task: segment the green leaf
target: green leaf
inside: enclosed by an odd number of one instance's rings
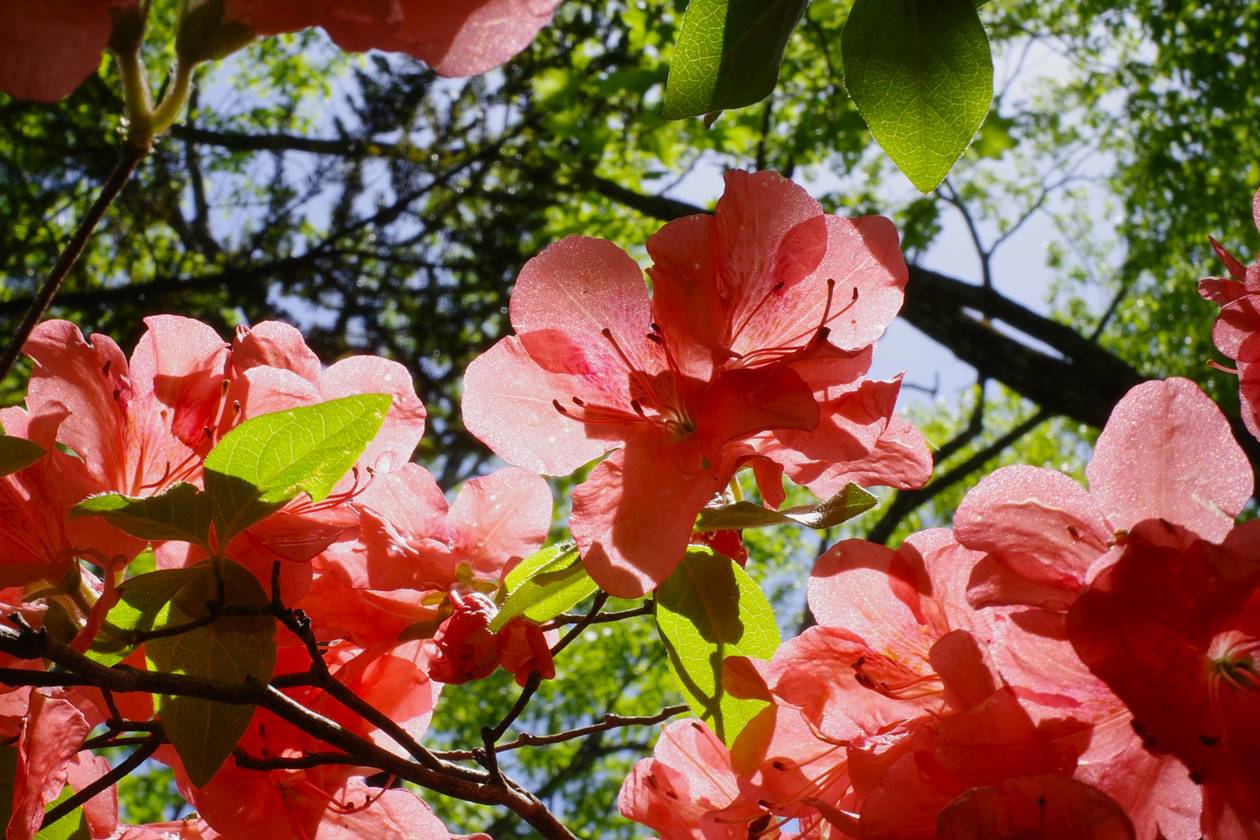
[[[695,526],[696,531],[735,530],[793,524],[823,530],[848,520],[875,506],[878,499],[855,483],[849,483],[836,495],[820,503],[775,510],[745,501],[702,510]]]
[[[669,655],[669,666],[690,708],[711,726],[729,747],[747,723],[769,704],[763,701],[734,698],[725,692],[722,683],[722,663],[726,657],[738,655],[770,659],[780,643],[773,610],[758,585],[734,562],[705,548],[692,546],[675,572],[656,590],[656,621]]]
[[[79,807],[73,810],[51,825],[43,828],[36,834],[34,840],[90,840],[91,835],[87,825],[83,808]],[[74,794],[74,790],[67,784],[56,798],[46,805],[45,810],[47,812]]]
[[[116,493],[106,493],[89,497],[71,508],[71,517],[99,516],[129,534],[148,540],[178,540],[197,544],[207,548],[211,511],[210,500],[207,495],[192,485],[180,482],[158,495],[145,498],[135,498]]]
[[[566,541],[542,549],[524,560],[505,577],[507,595],[498,613],[490,626],[490,631],[497,632],[513,618],[522,614],[533,621],[542,622],[561,614],[596,591],[599,587],[587,574],[574,543]]]
[[[877,141],[917,188],[925,193],[937,187],[971,141],[989,109],[993,92],[993,68],[988,40],[972,0],[855,0],[840,40],[846,87]]]
[[[266,414],[247,421],[226,434],[205,460],[205,488],[211,499],[219,544],[224,545],[233,535],[270,514],[304,490],[314,502],[323,499],[353,465],[379,430],[392,402],[388,394],[366,394],[347,397],[315,405]]]
[[[251,682],[265,684],[272,676],[276,658],[275,619],[264,611],[270,600],[250,571],[228,560],[203,563],[188,569],[188,579],[159,614],[152,629],[183,626],[205,618],[212,602],[221,598],[226,608],[252,608],[261,611],[256,615],[227,615],[178,635],[151,639],[145,643],[145,652],[151,668],[169,673],[184,674],[236,684]],[[193,784],[200,786],[207,784],[234,748],[250,722],[254,709],[253,705],[221,703],[198,698],[160,695],[157,699],[157,715],[165,733],[179,755]],[[221,575],[222,591],[216,572],[216,565]]]
[[[668,75],[664,115],[672,120],[754,104],[774,90],[787,40],[798,23],[808,0],[691,0],[686,11]]]
[[[0,434],[0,476],[8,475],[30,466],[45,454],[45,450],[37,444],[24,438]]]
[[[161,570],[135,576],[122,583],[119,588],[119,599],[109,610],[86,656],[110,667],[127,656],[139,643],[141,634],[152,630],[161,612],[183,587],[203,574],[201,565],[189,568]]]

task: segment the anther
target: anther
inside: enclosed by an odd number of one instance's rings
[[[568,411],[562,406],[558,400],[554,399],[553,398],[552,403],[556,410],[561,414],[565,416],[570,416]]]

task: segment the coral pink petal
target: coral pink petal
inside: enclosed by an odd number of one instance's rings
[[[108,337],[96,334],[89,346],[76,326],[66,321],[46,321],[35,327],[23,350],[35,363],[28,386],[27,405],[32,414],[39,414],[46,403],[57,402],[69,409],[70,413],[59,429],[59,440],[80,456],[93,478],[103,487],[120,490],[129,489],[132,476],[128,470],[126,445],[127,407],[133,392],[128,375],[128,363],[121,349]]]
[[[238,326],[232,348],[232,365],[240,371],[259,366],[269,366],[287,369],[312,382],[317,382],[322,365],[318,358],[308,346],[300,332],[290,324],[277,321],[264,321],[252,327]]]
[[[1214,542],[1224,538],[1253,492],[1253,475],[1248,459],[1234,438],[1228,422],[1215,403],[1188,379],[1175,378],[1160,382],[1147,382],[1132,389],[1115,407],[1097,442],[1093,458],[1086,471],[1092,497],[1098,500],[1112,528],[1127,529],[1144,519],[1162,518],[1183,526]]]
[[[732,332],[732,346],[748,347],[741,335],[769,303],[768,299],[800,282],[817,268],[827,249],[827,228],[820,205],[800,186],[772,171],[752,173],[735,170],[726,173],[724,194],[716,206],[718,269],[718,293],[727,304]]]
[[[780,294],[774,295],[742,332],[734,349],[742,353],[755,348],[802,344],[823,324],[829,329],[828,340],[844,350],[857,350],[875,342],[900,309],[908,276],[896,227],[882,216],[851,219],[829,216],[825,218],[827,234],[827,251],[821,262],[809,276]],[[827,283],[834,280],[834,288],[828,301]]]
[[[405,52],[423,60],[442,76],[461,77],[479,74],[505,63],[532,42],[539,30],[549,22],[559,0],[445,0],[437,4],[430,0],[401,0],[402,19],[395,24],[389,21],[373,21],[366,24],[351,15],[338,14],[320,22],[343,49],[359,51],[380,49]]]
[[[34,2],[8,0],[0,4],[0,90],[20,99],[54,102],[67,96],[98,68],[111,31],[109,3],[98,0],[41,0]]]
[[[6,840],[29,840],[38,832],[47,804],[60,794],[68,779],[68,764],[73,760],[92,728],[74,704],[65,699],[55,698],[33,691],[30,696],[30,705],[25,727],[18,745],[18,760],[12,796],[12,812],[5,835]]]
[[[552,497],[547,483],[536,474],[517,468],[505,468],[483,477],[471,479],[464,484],[450,510],[448,523],[454,542],[454,548],[460,560],[469,564],[474,572],[496,580],[518,562],[541,547],[547,536],[551,521]]]
[[[1218,318],[1214,325],[1212,334],[1214,345],[1227,357],[1241,361],[1256,361],[1260,354],[1260,339],[1257,335],[1260,331],[1260,303],[1255,294],[1250,293],[1240,297],[1222,308]]]
[[[358,462],[359,466],[370,468],[379,474],[399,469],[410,460],[424,430],[426,410],[416,393],[410,373],[399,363],[373,356],[357,356],[338,361],[319,374],[319,387],[323,401],[367,393],[385,393],[392,397],[391,407],[377,435],[368,445]]]
[[[381,590],[405,589],[423,585],[444,588],[454,582],[454,567],[457,561],[451,554],[451,536],[446,524],[448,506],[444,496],[429,472],[417,464],[406,464],[400,471],[375,480],[357,503],[361,511],[362,562],[357,561],[358,555],[340,556],[337,562],[348,584],[362,588]]]
[[[173,315],[158,315],[144,319],[147,329],[138,342],[130,363],[130,378],[138,402],[150,396],[159,404],[172,412],[170,430],[189,447],[198,448],[206,442],[205,429],[214,425],[223,397],[224,366],[228,356],[227,345],[211,327],[197,320]]]
[[[854,539],[836,543],[817,560],[808,584],[808,605],[819,624],[844,629],[859,636],[872,648],[898,660],[924,666],[930,648],[940,634],[938,628],[930,627],[918,607],[917,581],[905,563],[896,564],[897,554],[882,545]],[[897,588],[909,591],[910,595],[896,592]]]
[[[873,734],[892,724],[917,716],[924,706],[920,702],[896,699],[865,687],[857,681],[854,665],[872,652],[857,636],[839,628],[815,626],[783,644],[773,660],[774,694],[783,702],[798,709],[825,736],[836,741],[845,741]]]
[[[1033,837],[1081,840],[1136,840],[1137,835],[1132,824],[1122,808],[1104,793],[1084,783],[1063,776],[1042,775],[1016,777],[993,787],[973,788],[952,801],[941,811],[937,819],[937,830],[940,840],[1022,840]]]
[[[618,445],[617,439],[598,438],[589,432],[586,424],[561,415],[552,401],[566,402],[575,395],[574,385],[578,377],[545,371],[527,352],[518,337],[509,336],[475,359],[465,371],[462,407],[464,423],[468,431],[510,464],[547,475],[565,475]]]
[[[658,367],[646,337],[652,321],[648,294],[642,270],[625,252],[612,243],[599,239],[571,236],[551,245],[526,263],[518,277],[510,299],[510,316],[512,325],[527,347],[548,369],[577,374],[611,375],[614,370],[624,379],[628,373],[617,347],[630,359],[636,369],[653,373]],[[533,332],[540,336],[536,342],[528,338]]]
[[[1023,577],[1073,590],[1080,588],[1086,571],[1095,559],[1106,550],[1111,533],[1095,500],[1067,476],[1053,470],[1017,465],[1002,468],[989,475],[967,494],[954,517],[954,531],[959,542],[970,549],[992,553]]]
[[[615,597],[636,598],[653,589],[673,572],[685,553],[695,520],[702,507],[727,485],[728,475],[715,475],[707,470],[693,471],[692,463],[699,464],[699,457],[687,447],[686,441],[674,445],[663,437],[649,432],[629,441],[626,448],[613,454],[593,470],[588,479],[574,490],[570,526],[588,572],[601,587]]]
[[[671,221],[648,239],[646,248],[654,263],[648,272],[653,283],[652,312],[654,322],[666,326],[664,339],[684,373],[702,379],[710,378],[714,365],[726,359],[727,332],[729,325],[723,316],[726,304],[719,298],[717,284],[716,219],[710,214],[696,214]]]

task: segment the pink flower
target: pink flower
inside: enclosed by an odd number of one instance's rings
[[[905,459],[882,471],[881,439],[891,430],[891,400],[879,400],[875,418],[860,380],[869,360],[869,344],[896,310],[905,271],[891,226],[881,220],[828,220],[803,190],[775,174],[731,172],[715,217],[697,216],[671,223],[649,242],[655,297],[649,297],[640,268],[611,242],[573,237],[552,246],[524,266],[511,299],[511,321],[517,332],[471,363],[465,378],[465,426],[508,462],[546,474],[563,475],[612,450],[574,493],[570,526],[589,572],[611,595],[637,597],[668,577],[683,555],[697,513],[746,464],[753,464],[767,501],[782,502],[781,471],[814,470],[808,480],[830,485],[847,469],[900,481]],[[907,427],[893,433],[904,449],[927,449]],[[832,474],[812,466],[815,455],[833,460],[846,453]],[[856,318],[869,301],[873,326]],[[828,342],[832,329],[852,350]]]
[[[407,53],[425,61],[443,76],[472,76],[502,64],[526,47],[551,17],[560,0],[348,0],[227,0],[226,20],[245,24],[259,34],[277,34],[320,25],[341,48],[358,52],[374,49]]]
[[[1220,305],[1222,309],[1213,331],[1214,343],[1223,354],[1237,362],[1244,422],[1253,435],[1260,438],[1260,366],[1255,365],[1260,358],[1260,302],[1256,295],[1260,290],[1260,260],[1250,266],[1245,265],[1213,239],[1212,245],[1226,266],[1230,276],[1226,278],[1207,278],[1199,282],[1199,292],[1203,297]],[[1253,216],[1256,226],[1260,230],[1260,192],[1256,193],[1253,205]]]
[[[488,596],[476,592],[463,594],[453,590],[450,595],[453,607],[452,615],[443,622],[434,638],[437,651],[431,663],[430,672],[434,679],[447,684],[460,684],[485,678],[495,671],[500,663],[498,635],[488,628],[498,610]]]
[[[22,0],[0,0],[0,91],[21,99],[54,102],[65,97],[98,68],[112,30],[111,10],[136,6],[135,0],[41,0],[37,2]]]
[[[1048,469],[1012,465],[995,471],[969,492],[955,514],[954,533],[961,544],[986,554],[973,574],[968,597],[973,605],[1022,604],[1064,612],[1085,586],[1095,563],[1108,551],[1115,535],[1144,519],[1160,517],[1179,524],[1210,540],[1223,539],[1252,493],[1253,480],[1250,466],[1219,409],[1192,381],[1175,378],[1136,386],[1117,405],[1096,444],[1093,458],[1086,471],[1090,487],[1087,491],[1065,475]]]

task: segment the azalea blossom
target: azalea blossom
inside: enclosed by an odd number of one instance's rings
[[[1260,530],[1254,522],[1236,527],[1219,546],[1164,520],[1142,522],[1125,537],[1118,560],[1101,574],[1078,599],[1067,616],[1067,634],[1082,659],[1133,711],[1133,725],[1149,751],[1179,758],[1203,793],[1202,832],[1208,837],[1253,836],[1260,818],[1260,647]]]
[[[635,598],[667,578],[684,554],[696,515],[746,464],[754,467],[765,500],[776,506],[783,500],[782,471],[828,488],[847,476],[904,487],[925,480],[931,462],[921,435],[891,417],[897,383],[869,387],[860,381],[869,363],[870,345],[898,307],[906,275],[895,231],[885,219],[829,219],[803,190],[775,173],[731,172],[714,216],[694,216],[669,224],[648,243],[654,294],[650,297],[639,266],[611,242],[578,237],[565,238],[528,262],[519,276],[509,306],[515,332],[474,361],[466,372],[463,408],[466,427],[509,463],[546,474],[563,475],[611,451],[574,492],[570,526],[591,576],[612,595]],[[824,470],[814,458],[829,459]]]
[[[1206,278],[1199,283],[1199,292],[1204,298],[1221,305],[1221,312],[1213,330],[1213,342],[1223,354],[1237,363],[1244,422],[1253,435],[1260,439],[1260,367],[1256,363],[1260,358],[1260,302],[1260,259],[1248,267],[1213,239],[1212,245],[1226,266],[1229,278]],[[1253,217],[1256,227],[1260,230],[1260,191],[1253,200]]]
[[[374,49],[406,53],[423,60],[444,76],[472,76],[502,64],[526,47],[549,21],[560,0],[349,0],[227,0],[224,20],[245,25],[261,36],[289,32],[316,26],[323,28],[341,48],[354,51]]]
[[[0,91],[21,99],[54,102],[65,97],[98,68],[112,31],[112,10],[136,7],[136,0],[41,0],[35,3],[24,0],[0,0]]]
[[[973,605],[1020,604],[1064,613],[1097,569],[1093,568],[1110,549],[1116,534],[1147,518],[1166,518],[1208,539],[1217,541],[1229,533],[1235,518],[1252,495],[1252,469],[1219,408],[1191,381],[1179,378],[1144,383],[1132,389],[1116,406],[1099,437],[1087,472],[1089,491],[1055,470],[1016,465],[995,470],[968,493],[954,516],[954,533],[961,544],[986,554],[972,575],[968,598]]]

